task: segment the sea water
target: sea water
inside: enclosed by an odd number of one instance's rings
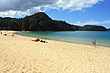
[[[95,38],[96,42],[96,45],[101,46],[103,46],[110,47],[110,32],[108,31],[67,31],[65,32],[23,32],[19,33],[20,35],[33,37],[47,39],[61,41],[75,43],[87,44],[92,45],[92,42]]]

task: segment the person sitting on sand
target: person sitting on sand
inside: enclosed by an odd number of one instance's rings
[[[95,38],[93,42],[92,41],[94,48],[96,46],[96,42]]]
[[[37,41],[37,42],[41,40],[38,38],[34,40],[31,41]]]
[[[6,36],[7,36],[7,34],[3,34]]]
[[[42,40],[39,42],[47,43],[47,42]]]

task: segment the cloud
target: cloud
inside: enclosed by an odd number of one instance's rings
[[[30,9],[34,7],[39,7],[53,4],[55,1],[56,0],[47,0],[49,1],[45,0],[0,0],[0,11],[7,11],[12,10],[17,11],[21,10],[19,11],[27,11],[25,10]]]
[[[17,17],[21,16],[30,15],[36,12],[40,12],[40,7],[34,7],[29,9],[28,9],[25,11],[17,11],[11,10],[4,12],[0,12],[0,16],[5,17]]]
[[[60,9],[60,7],[64,9],[62,10],[69,9],[72,11],[78,10],[82,10],[82,8],[84,8],[93,7],[91,6],[102,1],[105,1],[103,0],[59,0],[57,3],[57,5]]]
[[[71,11],[80,10],[82,10],[84,8],[92,7],[94,4],[99,3],[99,4],[103,1],[105,0],[0,0],[0,15],[4,17],[5,16],[9,16],[14,17],[19,16],[30,15],[37,12],[42,11],[41,8],[44,7],[45,7],[43,11],[45,11],[47,9],[58,9],[62,8],[63,10],[68,9]]]
[[[100,22],[95,21],[91,20],[90,21],[85,23],[81,23],[80,21],[76,21],[78,22],[73,24],[76,25],[101,25],[108,24],[109,25],[110,24],[110,20],[108,20]]]

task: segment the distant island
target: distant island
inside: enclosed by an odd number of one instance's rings
[[[109,29],[106,29],[106,28],[102,26],[90,25],[86,25],[82,27],[80,26],[72,25],[68,23],[67,23],[64,21],[52,20],[48,15],[43,12],[37,12],[39,13],[34,13],[36,14],[29,16],[24,17],[26,18],[19,18],[21,19],[6,17],[4,18],[0,17],[0,30],[7,30],[22,31],[110,31],[110,27]]]

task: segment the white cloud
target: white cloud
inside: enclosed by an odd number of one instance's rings
[[[105,1],[103,0],[0,0],[0,9],[1,13],[0,11],[0,16],[9,16],[13,17],[20,16],[29,15],[35,13],[39,11],[42,11],[41,8],[41,7],[45,7],[45,8],[43,11],[45,11],[45,9],[59,9],[62,8],[63,10],[68,9],[71,11],[79,10],[83,10],[81,9],[91,7],[95,4],[98,3],[100,4],[101,1]]]
[[[40,10],[41,12],[40,7],[34,7],[30,9],[28,9],[25,11],[15,11],[11,10],[4,12],[0,12],[0,16],[5,17],[17,17],[21,16],[30,15],[36,12],[40,12]]]
[[[110,20],[108,20],[100,22],[95,21],[91,20],[90,21],[85,23],[81,23],[80,21],[76,21],[78,22],[73,24],[74,25],[102,25],[106,24],[110,25]]]

